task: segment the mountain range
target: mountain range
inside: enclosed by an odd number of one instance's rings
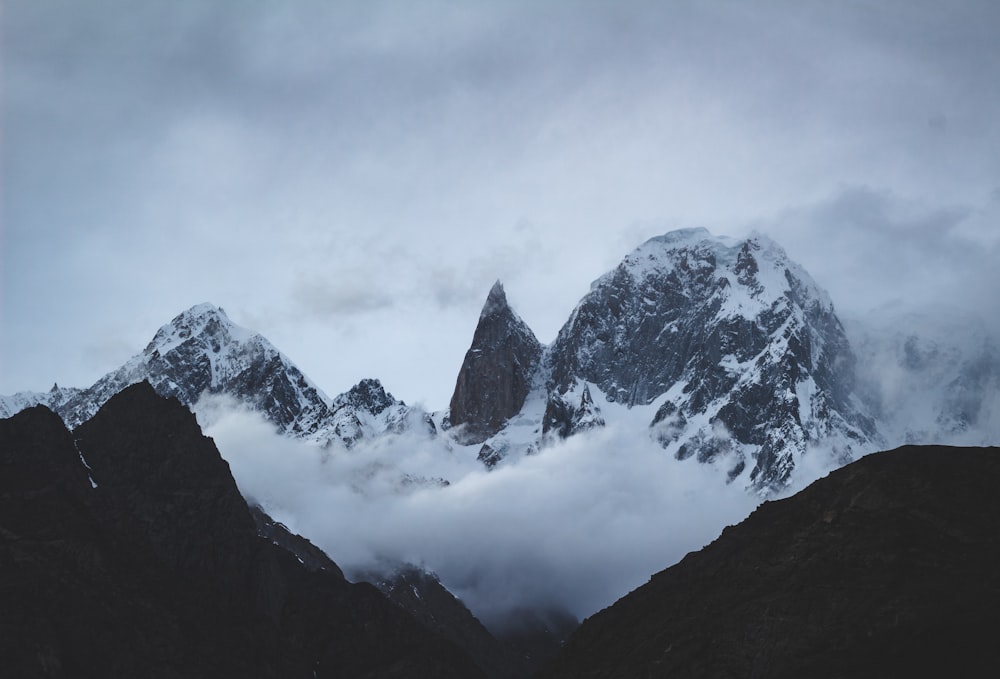
[[[0,396],[5,485],[3,566],[19,591],[37,592],[56,582],[35,612],[31,594],[19,594],[15,604],[27,618],[4,631],[24,668],[37,664],[73,674],[72,661],[111,676],[143,668],[140,656],[152,657],[165,676],[189,676],[192,667],[242,667],[241,653],[266,669],[253,676],[294,676],[329,665],[349,676],[526,676],[555,652],[578,623],[562,609],[519,610],[487,628],[427,570],[397,561],[350,574],[375,586],[354,585],[324,552],[239,496],[227,467],[182,405],[203,416],[209,402],[261,415],[282,436],[336,455],[397,438],[445,458],[464,458],[486,470],[513,468],[550,447],[607,429],[631,429],[683,465],[709,464],[760,499],[781,495],[802,469],[842,466],[869,453],[904,443],[990,444],[1000,440],[1000,352],[995,338],[974,320],[941,313],[930,319],[883,310],[876,318],[841,322],[828,295],[776,243],[761,235],[736,241],[691,228],[649,240],[591,286],[550,345],[542,344],[512,307],[499,280],[489,291],[447,409],[430,413],[394,398],[377,379],[367,379],[331,399],[267,339],[232,322],[220,307],[199,303],[159,329],[144,350],[91,386]],[[617,663],[634,652],[640,673],[661,662],[592,636],[603,625],[588,621],[550,670],[574,677],[582,663],[615,677],[587,647]],[[449,479],[419,470],[400,475],[396,492],[449,486]],[[901,524],[892,515],[868,517],[882,538]],[[201,595],[221,611],[207,622],[197,619]],[[914,453],[914,474],[935,475],[938,468]],[[148,627],[129,626],[149,610]],[[174,666],[168,658],[179,653],[191,661]],[[659,596],[644,592],[633,596],[647,604]],[[637,628],[634,637],[640,645],[651,632]],[[337,641],[312,625],[353,641]],[[110,664],[125,646],[137,648]],[[68,631],[64,618],[84,622]],[[876,501],[861,493],[861,509]],[[842,516],[858,518],[851,504]],[[109,626],[106,635],[85,630]],[[928,518],[935,527],[951,520]]]
[[[891,311],[845,328],[828,295],[773,241],[761,234],[743,240],[713,237],[705,229],[685,229],[650,239],[592,285],[550,345],[543,345],[509,303],[499,281],[489,292],[447,410],[429,413],[394,398],[377,379],[367,379],[331,399],[265,338],[233,323],[221,308],[208,304],[195,305],[158,330],[145,349],[89,387],[20,393],[0,398],[0,416],[34,405],[48,405],[72,427],[90,418],[105,401],[129,384],[147,379],[161,395],[172,396],[193,408],[204,395],[223,395],[266,417],[278,431],[296,440],[349,448],[358,442],[406,432],[437,440],[442,450],[473,448],[485,467],[514,463],[553,442],[597,427],[642,425],[669,455],[724,465],[729,477],[765,497],[785,488],[804,455],[823,456],[836,466],[873,450],[913,442],[988,444],[1000,434],[1000,344],[968,318],[935,317],[936,324],[900,321]]]
[[[242,498],[224,460],[188,410],[143,382],[123,389],[73,432],[48,408],[36,405],[0,422],[0,592],[0,652],[6,670],[21,677],[135,676],[358,677],[527,677],[538,663],[500,642],[430,575],[412,567],[377,585],[351,584],[326,554]],[[764,503],[746,520],[583,623],[537,677],[712,676],[984,676],[1000,668],[993,637],[1000,628],[1000,585],[994,565],[1000,554],[1000,506],[994,489],[1000,480],[1000,448],[908,447],[864,457],[786,499]]]
[[[146,380],[163,396],[174,397],[187,406],[194,406],[204,394],[224,394],[244,406],[264,414],[280,432],[290,437],[326,445],[336,440],[348,448],[362,438],[402,431],[415,422],[433,433],[433,423],[387,393],[377,380],[365,380],[332,400],[266,339],[233,323],[222,309],[210,304],[199,304],[180,314],[158,330],[147,346],[118,369],[111,372],[86,389],[60,388],[56,383],[49,392],[24,392],[0,399],[0,414],[9,415],[31,405],[44,404],[59,414],[71,428],[91,418],[103,403],[130,384]]]

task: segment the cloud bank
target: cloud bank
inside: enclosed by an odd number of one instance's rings
[[[474,448],[446,448],[443,439],[411,435],[385,438],[350,449],[319,449],[280,437],[257,414],[236,410],[227,401],[209,400],[198,405],[199,418],[229,463],[241,491],[295,531],[308,537],[350,573],[401,561],[416,563],[438,574],[442,582],[486,622],[515,609],[564,608],[582,618],[608,605],[655,573],[714,539],[724,526],[742,521],[758,502],[738,483],[726,485],[724,471],[713,466],[671,458],[642,432],[607,429],[575,437],[488,473],[476,459]]]

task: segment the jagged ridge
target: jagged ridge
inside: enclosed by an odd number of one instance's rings
[[[319,550],[307,552],[314,565],[294,557],[309,543],[283,532],[279,539],[262,539],[227,467],[211,440],[202,435],[193,415],[175,400],[159,397],[147,382],[131,386],[108,401],[94,417],[71,433],[57,416],[40,405],[0,422],[0,535],[5,535],[0,577],[6,585],[0,627],[0,656],[11,675],[326,677],[482,676],[477,666],[455,646],[435,636],[367,584],[351,584]]]
[[[336,441],[350,447],[363,438],[371,438],[387,433],[400,433],[416,423],[431,436],[435,433],[430,418],[389,395],[377,379],[364,380],[347,392],[331,400],[267,339],[232,322],[222,308],[204,302],[183,312],[158,330],[144,350],[87,389],[61,389],[56,386],[48,393],[23,393],[4,399],[0,405],[7,415],[31,405],[43,404],[55,410],[71,428],[92,417],[103,403],[127,386],[147,380],[159,394],[175,398],[192,407],[205,395],[225,395],[268,418],[282,434],[326,445]]]

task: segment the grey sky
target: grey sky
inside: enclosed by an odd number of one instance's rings
[[[829,2],[164,2],[4,0],[2,6],[2,220],[0,228],[0,393],[90,383],[137,352],[170,317],[201,300],[220,304],[235,321],[265,334],[331,395],[368,376],[379,377],[397,397],[443,408],[492,280],[503,279],[510,300],[544,343],[553,337],[589,284],[647,237],[680,226],[706,226],[717,234],[743,235],[756,228],[773,236],[828,289],[839,309],[854,314],[899,298],[911,304],[959,299],[995,315],[1000,241],[1000,7],[992,0]]]

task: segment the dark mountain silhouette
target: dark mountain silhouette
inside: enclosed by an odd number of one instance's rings
[[[715,542],[652,577],[649,582],[585,621],[541,677],[833,677],[996,676],[1000,669],[1000,568],[1000,448],[906,447],[866,457],[834,472],[790,498],[765,503],[741,524],[726,529]]]
[[[277,539],[264,538],[212,441],[201,434],[193,415],[176,400],[159,397],[148,383],[139,383],[110,399],[94,417],[70,434],[59,417],[40,405],[0,422],[0,652],[4,676],[31,677],[471,677],[484,675],[463,651],[427,630],[370,585],[348,583],[332,562],[305,563]]]

